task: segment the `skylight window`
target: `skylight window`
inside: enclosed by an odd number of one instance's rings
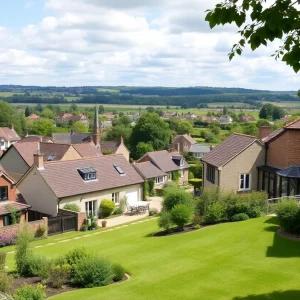
[[[56,155],[55,153],[52,153],[48,156],[47,161],[53,161],[55,159]]]
[[[125,175],[125,173],[121,167],[117,165],[113,165],[114,167],[120,175]]]
[[[80,175],[83,179],[83,180],[88,181],[97,179],[96,174],[97,171],[95,169],[91,168],[80,168],[82,169],[78,169],[78,171]]]

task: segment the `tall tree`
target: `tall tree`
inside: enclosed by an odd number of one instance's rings
[[[185,133],[189,134],[192,133],[193,127],[191,123],[192,122],[186,121],[179,121],[178,123],[177,130],[176,130],[178,134],[187,134]]]
[[[253,51],[262,45],[267,46],[267,42],[272,42],[275,38],[283,39],[283,43],[273,55],[276,59],[280,59],[293,68],[296,73],[300,70],[300,63],[299,59],[300,51],[299,35],[300,21],[299,7],[298,5],[299,1],[291,0],[237,0],[226,0],[216,5],[213,10],[208,10],[206,17],[206,21],[208,21],[211,28],[217,25],[222,25],[235,22],[238,27],[244,27],[237,32],[241,38],[239,42],[234,45],[229,55],[230,61],[236,54],[240,56],[246,44],[249,44]]]
[[[101,114],[103,114],[105,110],[103,105],[100,105],[98,109],[98,113]]]
[[[30,133],[40,135],[47,136],[51,136],[54,130],[54,126],[52,122],[50,120],[46,120],[46,119],[44,120],[39,120],[34,122],[30,131]]]
[[[87,133],[88,131],[88,127],[80,121],[78,121],[72,124],[72,128],[75,132],[80,133]]]
[[[25,117],[28,117],[31,113],[31,108],[30,110],[29,106],[26,106],[25,111]]]
[[[142,142],[141,142],[137,144],[136,149],[136,159],[140,158],[148,152],[152,152],[154,150],[152,145],[151,142],[146,143]]]

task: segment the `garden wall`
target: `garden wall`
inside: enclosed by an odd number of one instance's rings
[[[42,226],[46,226],[44,227],[48,228],[48,219],[47,217],[43,217],[41,220],[25,223],[17,224],[8,226],[0,227],[0,235],[10,235],[17,234],[18,231],[22,230],[25,225],[27,225],[29,229],[33,231],[34,235],[36,233],[38,229]],[[44,234],[45,237],[48,236],[48,233],[47,228]]]
[[[75,212],[68,210],[63,209],[59,209],[58,211],[58,215],[76,215],[77,217],[77,231],[80,231],[81,228],[84,223],[84,222],[86,218],[86,213],[84,212]]]

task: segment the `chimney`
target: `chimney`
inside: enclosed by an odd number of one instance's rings
[[[9,129],[14,129],[14,128],[12,121],[9,125]]]
[[[93,138],[94,144],[98,147],[100,147],[100,129],[98,115],[98,110],[97,106],[95,106],[94,111],[94,119],[93,134]]]
[[[259,139],[261,139],[261,140],[266,137],[270,134],[270,127],[268,126],[262,126],[260,127],[259,128]]]
[[[34,158],[34,164],[37,168],[39,170],[44,169],[44,163],[43,158],[44,160],[44,153],[43,155],[40,151],[40,143],[38,143],[38,149],[36,154],[33,154]]]
[[[124,144],[124,139],[122,135],[120,138],[121,145],[122,144]]]

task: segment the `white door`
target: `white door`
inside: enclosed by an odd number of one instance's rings
[[[133,202],[137,202],[139,200],[138,197],[138,190],[134,189],[135,190],[130,190],[126,191],[127,202],[128,201],[132,203]]]

